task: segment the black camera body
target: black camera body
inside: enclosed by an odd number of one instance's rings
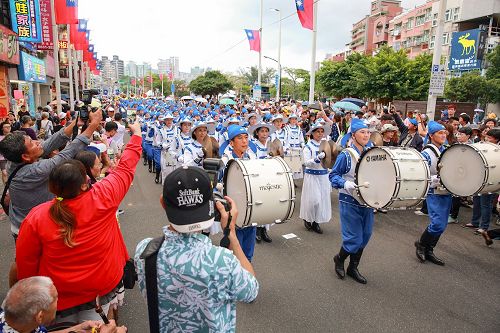
[[[82,92],[82,102],[87,105],[90,105],[92,102],[92,97],[98,95],[99,93],[100,92],[96,89],[84,89]]]
[[[98,95],[99,91],[96,89],[86,89],[82,91],[82,98],[81,102],[83,102],[83,105],[77,106],[75,107],[75,111],[78,111],[80,119],[85,122],[88,121],[90,112],[94,112],[97,111],[97,108],[91,108],[90,105],[92,102],[92,97]],[[106,113],[102,110],[103,120],[107,117]]]
[[[223,205],[226,212],[228,212],[231,210],[231,206],[229,202],[225,199],[223,197],[219,192],[214,192],[214,195],[213,193],[215,203],[217,202],[221,202]],[[220,221],[221,219],[221,215],[218,209],[216,207],[215,210],[215,221]]]

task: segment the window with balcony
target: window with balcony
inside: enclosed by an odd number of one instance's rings
[[[406,29],[409,30],[413,28],[413,18],[412,18],[408,20],[406,24]]]
[[[455,7],[457,8],[453,8],[453,18],[452,16],[453,21],[457,21],[459,20],[460,12],[460,7]]]
[[[421,16],[416,17],[415,22],[415,27],[420,26],[424,24],[426,20],[425,19],[425,15],[421,15]]]

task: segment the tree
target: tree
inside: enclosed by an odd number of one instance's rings
[[[445,98],[457,102],[479,102],[483,105],[491,100],[490,96],[489,85],[486,78],[480,75],[479,71],[470,72],[464,73],[461,77],[453,78],[447,81],[445,88]]]
[[[239,75],[245,78],[248,85],[253,86],[258,80],[258,67],[254,66],[247,68],[239,68]],[[274,84],[275,80],[274,79],[276,74],[276,70],[272,68],[267,68],[262,71],[261,79],[261,83],[267,85]]]
[[[500,79],[500,47],[498,44],[493,51],[487,55],[488,65],[489,65],[486,72],[486,77],[489,79]]]
[[[432,54],[421,54],[414,59],[415,60],[410,61],[408,68],[408,87],[407,98],[413,100],[423,100],[427,99],[430,81],[431,72],[432,64]]]
[[[291,81],[287,81],[285,76],[282,79],[282,95],[291,95],[292,99],[299,99],[306,100],[309,92],[310,78],[310,74],[307,70],[301,69],[287,68],[282,69]]]
[[[189,84],[189,89],[195,93],[204,96],[206,95],[215,96],[219,94],[224,93],[233,88],[233,86],[231,82],[221,72],[217,71],[207,71],[204,75],[200,76],[194,80]]]

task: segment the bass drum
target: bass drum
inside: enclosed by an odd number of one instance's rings
[[[236,224],[240,228],[257,225],[264,225],[274,223],[281,223],[290,219],[293,213],[295,206],[295,190],[293,181],[292,172],[282,158],[278,157],[268,159],[242,160],[239,159],[231,160],[227,164],[223,181],[224,187],[224,194],[232,198],[236,204],[239,212]]]
[[[373,208],[378,209],[384,208],[389,209],[407,209],[418,205],[425,199],[430,185],[430,169],[424,157],[416,150],[412,148],[392,147],[372,147],[364,152],[361,156],[356,168],[355,175],[355,180],[358,187],[356,191],[361,203]]]
[[[500,147],[492,143],[484,142],[470,144],[459,144],[453,145],[444,151],[441,155],[438,164],[438,170],[441,181],[445,188],[454,195],[463,197],[496,192],[500,191]]]

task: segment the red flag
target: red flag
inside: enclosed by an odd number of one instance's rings
[[[304,28],[311,30],[313,30],[314,22],[314,16],[313,1],[315,0],[295,0],[296,7],[298,16],[301,23]]]
[[[151,84],[153,81],[152,75],[147,77],[149,78],[148,79]]]
[[[253,30],[245,29],[246,34],[250,45],[250,50],[260,52],[260,31],[258,30]]]
[[[162,82],[163,80],[163,74],[159,74],[159,77]]]
[[[173,79],[173,73],[174,72],[170,71],[168,73],[169,80],[172,81]]]
[[[74,24],[78,23],[78,12],[77,14],[78,7],[77,0],[54,0],[56,24]]]
[[[135,78],[131,78],[131,85],[135,85],[136,83],[136,82]]]

